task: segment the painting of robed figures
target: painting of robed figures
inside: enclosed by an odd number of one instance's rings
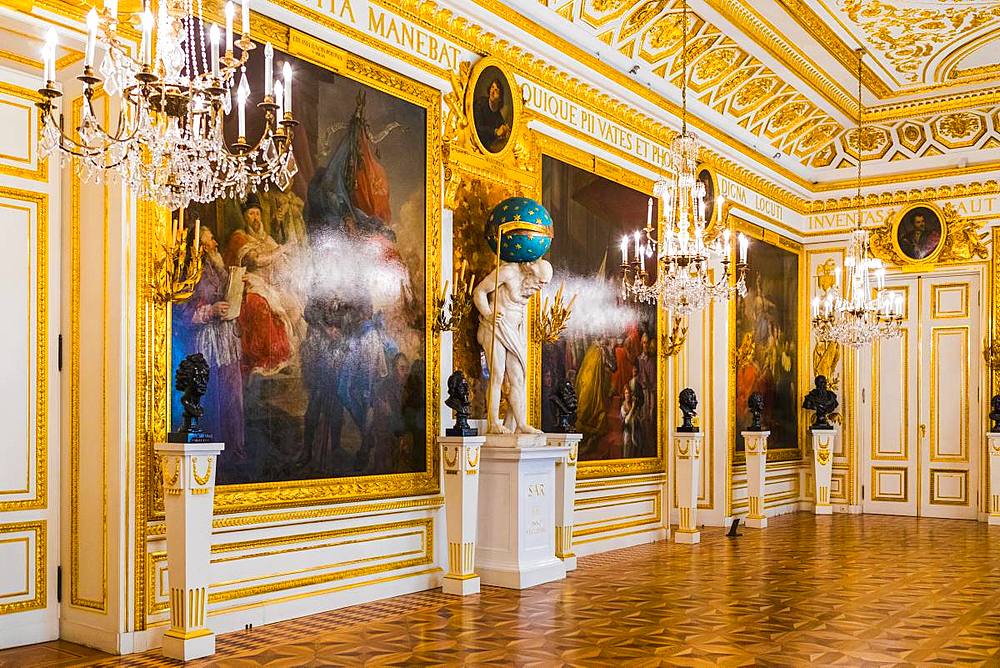
[[[747,400],[752,393],[760,393],[765,401],[761,422],[770,432],[768,450],[799,448],[799,406],[801,399],[798,377],[799,369],[798,353],[799,265],[800,259],[797,253],[761,240],[753,241],[752,263],[747,275],[747,295],[735,298],[735,342],[734,361],[736,368],[735,387],[736,451],[744,451],[745,444],[740,432],[749,428],[751,418],[747,409]]]
[[[656,457],[660,405],[657,382],[657,313],[654,305],[623,303],[620,296],[620,244],[622,236],[646,225],[648,196],[618,183],[545,155],[543,159],[543,202],[554,220],[554,240],[549,258],[555,270],[551,291],[565,283],[565,293],[577,295],[568,327],[557,343],[543,345],[541,367],[542,429],[553,432],[557,418],[550,398],[564,381],[572,382],[578,398],[576,430],[584,435],[578,451],[581,461],[596,461]]]
[[[210,364],[211,380],[203,404],[207,413],[202,425],[226,445],[217,469],[219,483],[253,483],[425,471],[427,450],[425,361],[427,357],[425,306],[427,110],[421,106],[295,58],[288,58],[295,73],[294,115],[299,122],[293,141],[298,171],[286,192],[272,189],[189,208],[185,219],[201,219],[205,269],[192,297],[172,309],[172,365],[191,352],[202,352]],[[264,121],[254,105],[249,105],[247,125],[249,138],[258,137]],[[262,81],[261,59],[250,59],[247,76],[252,83]],[[181,413],[174,405],[174,422]]]

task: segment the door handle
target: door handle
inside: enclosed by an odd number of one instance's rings
[[[922,438],[926,437],[926,426],[925,424],[921,424],[919,425],[919,429],[920,437]]]

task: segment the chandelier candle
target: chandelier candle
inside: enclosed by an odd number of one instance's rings
[[[285,61],[283,65],[284,89],[284,113],[290,116],[292,113],[292,70],[289,62]]]
[[[72,156],[80,178],[101,182],[107,175],[134,191],[139,197],[174,211],[193,202],[210,203],[222,197],[243,198],[249,192],[273,186],[286,190],[297,170],[291,144],[295,119],[291,116],[290,71],[286,69],[281,100],[266,96],[256,104],[264,123],[261,135],[254,143],[246,140],[246,104],[251,101],[251,91],[245,75],[246,65],[255,46],[249,35],[249,0],[241,0],[244,34],[234,43],[235,6],[231,0],[225,6],[226,44],[221,44],[220,25],[210,25],[201,14],[201,3],[194,0],[162,0],[155,16],[148,7],[121,20],[122,25],[136,26],[142,35],[137,52],[118,33],[117,1],[106,0],[102,8],[87,13],[87,40],[82,73],[75,78],[83,84],[83,105],[78,137],[63,132],[54,101],[62,95],[55,84],[57,51],[54,32],[47,39],[43,51],[44,73],[38,106],[41,112],[40,152],[45,158],[56,152]],[[119,127],[110,130],[102,125],[92,108],[92,99],[99,88],[120,106]],[[239,114],[239,138],[228,144],[224,130],[230,113]],[[264,48],[268,76],[263,87],[269,94],[273,87],[272,46]],[[99,76],[93,64],[99,44],[104,54]]]
[[[231,0],[225,4],[224,11],[226,23],[226,58],[232,59],[234,51],[233,46],[233,23],[235,10]]]
[[[250,0],[241,0],[241,32],[244,37],[248,37],[250,32]]]
[[[273,103],[273,48],[269,42],[264,46],[264,77],[265,89],[264,93],[265,99],[270,98]]]

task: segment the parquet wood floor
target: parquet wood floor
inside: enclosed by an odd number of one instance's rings
[[[688,546],[663,542],[582,558],[579,569],[566,580],[519,592],[492,587],[464,600],[429,591],[221,636],[216,657],[193,665],[242,666],[478,665],[685,666],[891,666],[1000,665],[1000,529],[973,522],[869,516],[816,517],[805,513],[777,518],[767,530],[744,529],[741,538],[728,539],[720,528],[705,531],[702,545]],[[0,666],[172,666],[155,652],[129,657],[107,657],[65,642],[0,652]]]

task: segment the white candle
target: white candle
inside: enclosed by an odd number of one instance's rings
[[[250,34],[250,0],[241,0],[241,33],[244,37]]]
[[[623,265],[627,264],[627,258],[628,244],[629,240],[627,235],[623,235],[621,243],[622,263]]]
[[[813,298],[812,303],[812,312],[813,318],[818,317],[819,313],[820,299],[818,296]]]
[[[649,197],[647,204],[647,228],[651,228],[653,207],[653,199]]]
[[[273,96],[273,48],[270,42],[267,42],[264,48],[264,78],[265,88],[264,93],[265,97]]]
[[[742,233],[740,233],[738,238],[740,257],[739,262],[744,265],[747,261],[747,257],[749,242],[748,238]]]
[[[46,82],[55,80],[55,64],[57,47],[58,41],[57,34],[54,29],[50,28],[46,35],[46,41],[43,50],[44,76]]]
[[[91,8],[87,15],[86,21],[88,29],[88,33],[85,56],[84,67],[91,67],[93,63],[97,37],[97,31],[99,23],[99,19],[96,9]]]
[[[104,9],[109,13],[112,18],[116,17],[117,13],[117,0],[104,0]]]
[[[219,48],[220,32],[218,27],[216,24],[212,24],[210,28],[210,41],[211,59],[212,75],[217,78],[219,75]]]
[[[835,286],[839,289],[841,285],[841,281],[842,269],[838,265],[835,269]]]
[[[280,122],[284,115],[284,110],[283,106],[284,102],[283,85],[279,79],[274,82],[274,91],[275,101],[278,106],[277,111],[277,118]]]
[[[284,105],[284,112],[290,115],[292,114],[292,69],[289,62],[285,61],[283,65],[284,91],[284,96],[285,100]]]
[[[235,9],[231,0],[226,2],[224,9],[226,37],[226,54],[232,54],[233,50],[233,25]]]
[[[640,259],[641,252],[640,247],[640,234],[637,230],[634,234],[634,240],[635,252],[637,259]]]
[[[248,96],[249,86],[244,71],[241,81],[237,90],[238,110],[238,137],[242,139],[246,137],[246,115],[245,108]]]
[[[729,229],[725,229],[723,233],[723,253],[727,261],[731,259],[730,257],[731,251],[731,232]]]
[[[152,13],[146,7],[141,16],[141,26],[142,30],[141,47],[141,57],[143,65],[150,65],[152,58],[152,32],[154,21]]]

